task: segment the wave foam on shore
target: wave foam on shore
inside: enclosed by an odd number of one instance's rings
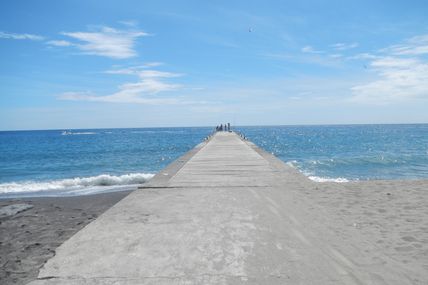
[[[294,161],[290,161],[286,162],[287,165],[291,167],[296,169],[311,180],[315,182],[322,183],[326,182],[345,183],[349,182],[351,181],[347,179],[342,177],[333,178],[329,177],[323,177],[315,176],[312,174],[304,171],[299,168],[296,160],[292,160]]]
[[[50,192],[71,194],[73,193],[86,194],[104,192],[106,187],[110,187],[110,188],[118,186],[130,186],[145,183],[154,176],[154,174],[148,173],[129,173],[131,174],[118,175],[118,176],[106,174],[102,174],[97,176],[87,177],[79,177],[66,179],[45,181],[28,181],[4,183],[0,183],[0,195],[5,194],[20,194],[40,192]]]
[[[314,176],[308,176],[309,179],[313,181],[322,183],[325,182],[329,182],[342,183],[351,182],[348,179],[340,177],[336,178],[330,178]]]

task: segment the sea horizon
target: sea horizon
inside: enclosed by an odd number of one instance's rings
[[[38,129],[40,128],[32,129],[14,129],[0,130],[0,132],[16,132],[39,131],[56,131],[79,130],[89,130],[120,129],[153,129],[176,128],[211,128],[215,129],[215,125],[209,125],[191,126],[181,125],[179,126],[170,126],[130,127],[101,127],[65,128],[54,128]],[[243,124],[233,125],[234,128],[245,127],[278,127],[295,126],[299,127],[310,126],[356,126],[363,125],[361,126],[370,125],[428,125],[428,122],[417,122],[415,123],[324,123],[293,124]],[[223,124],[219,123],[218,125]]]

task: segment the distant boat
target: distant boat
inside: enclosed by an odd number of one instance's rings
[[[73,133],[69,131],[64,131],[63,130],[62,135],[70,135]]]

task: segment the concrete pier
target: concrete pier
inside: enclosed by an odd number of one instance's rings
[[[37,280],[29,283],[33,285],[48,284],[379,284],[412,284],[411,271],[396,266],[394,260],[384,257],[380,262],[364,254],[364,250],[371,250],[372,246],[360,237],[338,235],[327,216],[304,195],[305,191],[315,189],[315,184],[284,163],[233,133],[219,132],[209,142],[203,143],[159,173],[150,183],[129,195],[75,235],[57,249],[56,255],[41,269]]]

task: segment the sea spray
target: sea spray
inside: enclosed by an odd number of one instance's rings
[[[66,191],[95,186],[112,186],[135,185],[144,183],[153,177],[155,174],[147,173],[129,173],[131,174],[117,175],[119,176],[105,174],[89,177],[79,177],[66,179],[45,181],[25,181],[0,184],[0,194],[12,194],[47,191]]]

